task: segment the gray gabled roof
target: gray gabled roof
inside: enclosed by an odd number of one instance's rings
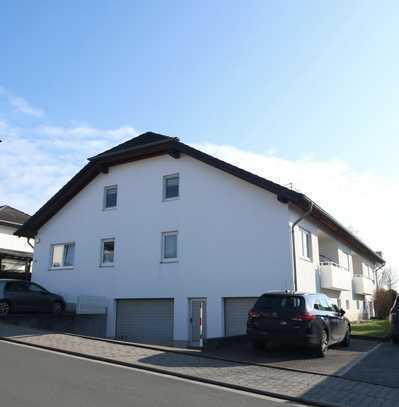
[[[292,190],[198,150],[183,143],[178,139],[150,132],[148,132],[88,159],[89,163],[84,167],[28,220],[15,234],[21,236],[34,237],[38,230],[68,202],[99,174],[108,172],[108,168],[116,165],[161,155],[168,154],[177,159],[182,153],[198,160],[275,194],[278,200],[285,204],[289,203],[302,210],[307,211],[311,205],[313,209],[310,216],[313,220],[356,250],[376,262],[381,264],[385,263],[384,259],[364,243],[319,206],[305,195]]]
[[[26,222],[30,217],[31,216],[19,210],[7,205],[2,205],[4,206],[0,206],[0,224],[8,225],[17,227],[20,226]]]

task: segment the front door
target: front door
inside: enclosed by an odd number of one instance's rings
[[[189,304],[190,310],[190,322],[189,326],[190,330],[190,342],[191,346],[202,346],[201,339],[204,340],[206,337],[206,299],[200,298],[194,298],[190,300]]]

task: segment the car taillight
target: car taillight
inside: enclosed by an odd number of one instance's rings
[[[296,315],[296,316],[292,318],[292,320],[297,321],[311,321],[316,319],[316,316],[313,314],[308,312],[304,312],[304,313]]]
[[[260,314],[253,308],[248,312],[248,316],[252,318],[256,318],[260,316]]]

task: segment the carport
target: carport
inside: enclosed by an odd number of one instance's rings
[[[31,273],[30,273],[32,258],[32,253],[0,248],[0,278],[8,278],[25,279],[30,280]]]

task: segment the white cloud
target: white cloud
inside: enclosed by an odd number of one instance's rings
[[[381,176],[368,172],[356,171],[343,161],[339,160],[332,160],[320,161],[310,157],[296,160],[290,160],[282,158],[273,153],[262,154],[241,150],[231,146],[202,143],[194,145],[194,147],[282,185],[293,183],[295,189],[299,190],[307,195],[354,232],[366,243],[375,250],[382,250],[389,263],[398,271],[399,267],[399,254],[397,248],[397,227],[399,223],[397,217],[397,199],[399,199],[399,178]]]
[[[33,107],[25,98],[15,95],[8,91],[4,88],[0,86],[0,96],[5,97],[8,102],[14,110],[14,111],[38,118],[41,118],[45,116],[45,111],[42,109]]]
[[[0,137],[3,141],[0,145],[0,204],[8,204],[32,214],[61,187],[87,162],[86,158],[92,156],[125,140],[134,137],[138,133],[132,128],[127,126],[114,129],[100,129],[92,127],[63,127],[41,126],[34,128],[28,128],[14,127],[3,121],[0,121]]]
[[[34,108],[27,100],[21,97],[17,96],[13,96],[9,95],[9,101],[14,110],[18,112],[23,113],[27,115],[39,118],[46,116],[44,110],[38,108]]]

